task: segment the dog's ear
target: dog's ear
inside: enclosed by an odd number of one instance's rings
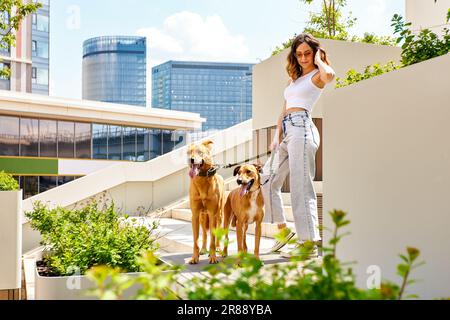
[[[252,165],[256,168],[256,169],[258,172],[259,173],[263,172],[262,171],[262,165],[258,163]]]
[[[213,144],[215,143],[211,140],[209,139],[201,143],[204,145],[204,146],[210,149],[212,148],[212,144]]]
[[[238,166],[234,169],[233,176],[236,176],[239,171],[241,167],[242,166]]]

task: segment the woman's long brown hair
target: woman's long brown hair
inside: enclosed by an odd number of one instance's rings
[[[321,48],[318,40],[308,33],[302,33],[295,38],[292,43],[290,53],[288,54],[287,61],[288,62],[286,68],[288,74],[293,81],[297,80],[298,78],[302,76],[303,71],[300,65],[297,60],[296,54],[296,50],[299,45],[305,42],[313,49],[313,60],[319,48],[320,48],[321,52],[321,58],[326,64],[330,65],[330,62],[325,51]],[[316,68],[319,67],[313,62]]]

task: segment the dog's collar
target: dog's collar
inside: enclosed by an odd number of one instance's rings
[[[217,170],[217,168],[218,167],[215,166],[211,167],[207,170],[200,170],[198,174],[198,176],[209,177],[210,177],[216,174]]]

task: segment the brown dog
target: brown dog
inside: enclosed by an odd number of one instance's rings
[[[261,179],[260,180],[261,165],[258,164],[246,165],[236,167],[234,171],[234,176],[238,175],[237,182],[240,186],[229,193],[224,209],[224,228],[228,230],[230,219],[233,227],[236,227],[237,243],[239,252],[247,252],[246,235],[248,225],[255,222],[255,248],[254,252],[255,256],[259,258],[259,250],[261,234],[261,225],[264,214],[264,200],[260,189]],[[226,245],[222,254],[225,257],[228,253]],[[228,240],[228,231],[225,238]]]
[[[199,261],[199,254],[206,254],[207,238],[207,232],[210,231],[209,264],[217,263],[216,251],[216,247],[219,248],[219,243],[217,238],[217,244],[213,230],[220,227],[222,222],[222,216],[224,201],[225,203],[224,181],[223,177],[216,173],[212,157],[212,147],[213,141],[207,140],[200,144],[192,144],[188,146],[188,160],[190,167],[189,175],[191,177],[189,195],[192,214],[192,225],[194,245],[192,258],[188,263],[196,265]],[[200,223],[202,228],[202,249],[199,253],[198,240]]]

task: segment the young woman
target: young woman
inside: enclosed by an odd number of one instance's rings
[[[290,79],[289,83],[284,92],[285,103],[277,124],[277,132],[270,147],[271,151],[277,151],[274,156],[278,155],[278,168],[267,183],[262,187],[265,205],[264,223],[277,223],[280,230],[286,228],[286,221],[281,196],[281,188],[289,172],[290,174],[290,188],[292,209],[299,247],[306,241],[312,241],[316,243],[321,240],[318,225],[317,199],[313,182],[315,175],[315,156],[320,144],[320,138],[318,130],[312,120],[311,115],[314,105],[322,93],[326,84],[334,80],[335,72],[331,67],[325,51],[321,49],[319,41],[309,34],[303,33],[296,37],[292,45],[287,59],[288,63],[286,69]],[[288,235],[285,242],[276,242],[272,249],[273,253],[279,250],[296,234],[288,229]],[[291,257],[293,251],[280,253],[285,257]],[[310,256],[318,256],[317,245]]]

